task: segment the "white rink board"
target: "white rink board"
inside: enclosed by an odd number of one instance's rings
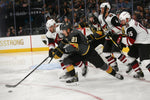
[[[0,50],[15,49],[30,48],[30,36],[18,36],[16,37],[10,37],[0,38]]]
[[[32,48],[46,47],[48,46],[46,45],[42,42],[42,40],[47,38],[46,37],[45,35],[33,35],[31,36],[32,40]]]

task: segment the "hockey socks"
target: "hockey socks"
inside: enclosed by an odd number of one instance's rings
[[[137,60],[133,61],[130,65],[132,66],[132,70],[133,68],[134,70],[137,74],[132,77],[136,78],[143,78],[144,76],[144,75],[141,68],[140,69],[139,64]]]
[[[122,54],[117,58],[123,63],[127,62],[127,59],[125,55],[123,54]]]
[[[115,71],[119,71],[118,64],[117,66],[116,58],[115,58],[111,55],[110,55],[105,58],[107,59],[109,66],[110,64]]]

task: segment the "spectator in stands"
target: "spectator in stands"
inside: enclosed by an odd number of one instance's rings
[[[69,8],[67,4],[67,2],[64,2],[62,9],[63,9],[62,14],[63,12],[62,16],[64,13],[66,17],[67,16],[69,15]]]
[[[143,10],[142,6],[138,5],[136,10],[133,12],[135,13],[137,17],[137,21],[141,23],[142,23],[143,14]]]
[[[8,30],[7,36],[16,36],[14,27],[12,25]]]
[[[145,16],[148,21],[149,24],[150,22],[150,11],[147,7],[145,10]]]
[[[98,15],[98,11],[97,13],[95,8],[92,8],[92,14],[97,17],[98,17],[99,13]]]
[[[126,0],[124,1],[125,7],[124,9],[129,12],[131,13],[131,9],[132,7],[131,2],[128,1],[130,0]]]
[[[74,28],[78,28],[78,24],[75,18],[74,20]]]
[[[18,33],[19,36],[24,35],[26,35],[22,27],[20,25]]]
[[[134,13],[132,16],[133,19],[137,21],[137,15]]]
[[[22,2],[22,7],[27,7],[28,5],[28,1],[26,0],[22,0],[21,4]]]
[[[150,12],[148,8],[146,8],[145,11],[145,26],[148,28],[150,28]]]
[[[87,27],[87,24],[84,17],[81,17],[79,23],[79,28],[82,28]]]
[[[45,17],[50,16],[50,13],[49,12],[46,4],[44,4],[42,8],[42,13],[44,16]]]
[[[80,20],[78,14],[77,16],[77,12],[74,13],[74,20],[75,18],[76,22],[80,22],[78,21]]]
[[[67,16],[64,17],[64,23],[63,21],[64,25],[71,25],[71,24]]]
[[[118,5],[117,6],[119,10],[124,10],[125,8],[125,4],[123,0],[119,0]]]
[[[48,5],[47,9],[48,13],[52,16],[55,11],[54,10],[54,9],[51,4],[49,5]]]
[[[6,36],[8,36],[6,37],[10,36],[10,28],[8,28]]]

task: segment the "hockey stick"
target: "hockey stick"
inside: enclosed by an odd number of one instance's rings
[[[104,9],[103,17],[103,21],[104,21],[109,31],[112,29],[108,26],[108,25],[105,19],[106,9],[107,11],[107,6],[105,6]],[[111,36],[109,36],[109,39],[113,42],[116,47],[118,47],[121,53],[124,54],[122,51],[122,48],[113,40]]]
[[[63,17],[65,17],[63,16],[67,13],[65,13],[61,16],[60,16],[54,20],[57,20]]]
[[[42,64],[49,58],[49,56],[47,57],[36,67],[28,74],[21,80],[17,83],[15,85],[11,85],[7,84],[5,86],[9,88],[15,88],[16,87],[23,81],[32,73]],[[50,61],[52,61],[53,58],[52,57]]]

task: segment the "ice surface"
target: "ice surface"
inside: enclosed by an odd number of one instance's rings
[[[62,82],[60,82],[58,78],[62,71],[59,66],[59,61],[57,60],[52,60],[51,64],[47,65],[50,59],[45,62],[39,69],[34,72],[25,80],[19,85],[15,88],[7,88],[6,89],[5,84],[15,84],[27,75],[36,66],[34,66],[39,64],[48,56],[47,52],[27,52],[23,53],[16,53],[0,54],[0,100],[150,100],[150,94],[149,96],[150,90],[150,74],[146,68],[142,67],[143,70],[147,81],[142,81],[134,79],[129,75],[126,74],[125,71],[127,67],[119,63],[120,72],[124,75],[125,80],[119,80],[109,75],[105,72],[100,70],[93,67],[89,67],[89,71],[87,76],[86,78],[82,77],[80,72],[81,70],[80,68],[76,68],[79,74],[79,85],[75,86],[69,86]],[[56,67],[53,66],[56,64]],[[8,91],[12,91],[13,92],[8,92]],[[42,68],[42,66],[44,67],[46,68]],[[51,67],[53,68],[48,68]],[[133,74],[135,73],[130,73]]]

